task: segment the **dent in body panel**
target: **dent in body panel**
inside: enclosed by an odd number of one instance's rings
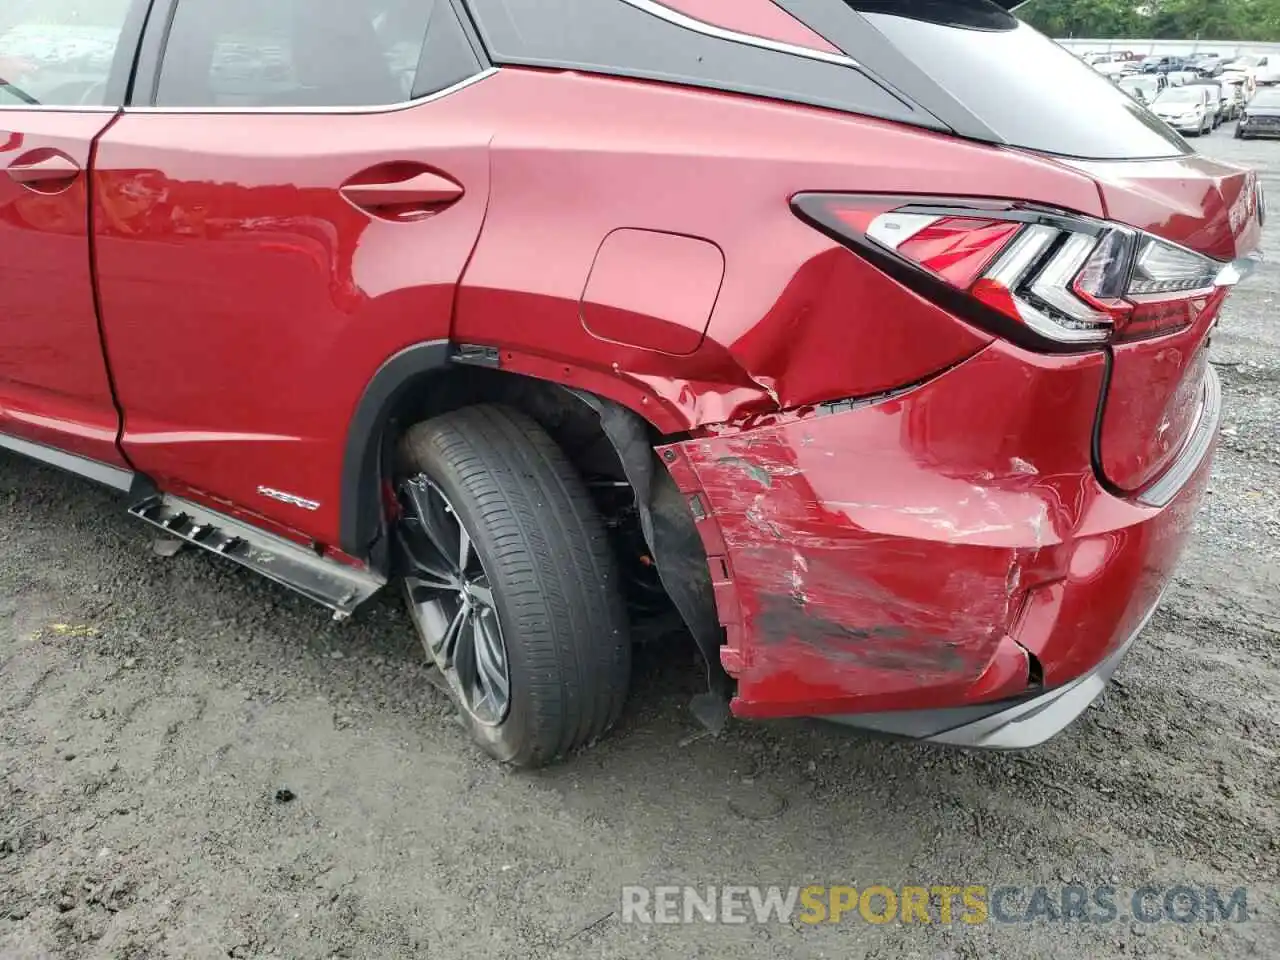
[[[800,191],[823,189],[913,194],[935,193],[940,177],[963,195],[1015,196],[1100,214],[1098,189],[1086,176],[1049,161],[972,144],[897,124],[714,92],[595,76],[503,69],[483,85],[512,117],[493,140],[491,209],[458,296],[454,338],[499,348],[506,368],[591,390],[627,405],[664,431],[688,430],[842,398],[873,395],[915,383],[976,353],[993,339],[912,293],[794,215],[789,199]],[[702,345],[684,357],[600,339],[583,327],[581,299],[602,241],[619,228],[703,238],[724,252],[724,280]],[[626,300],[644,293],[614,284]]]
[[[723,659],[740,684],[735,710],[746,717],[817,712],[901,706],[914,695],[922,705],[970,692],[987,698],[1018,692],[1028,684],[1028,656],[1014,640],[1023,606],[1033,591],[1067,577],[1077,528],[1099,492],[1092,476],[1089,443],[1103,376],[1102,356],[1040,358],[1001,343],[920,386],[880,402],[828,414],[816,409],[707,432],[672,448],[694,478],[681,489],[697,492],[707,507],[703,542],[728,575],[716,588],[728,640]]]

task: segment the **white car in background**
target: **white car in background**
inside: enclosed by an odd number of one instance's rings
[[[1103,60],[1093,64],[1093,69],[1100,73],[1113,79],[1118,77],[1130,75],[1138,72],[1139,66],[1136,61]]]
[[[1210,134],[1214,128],[1218,107],[1214,92],[1208,85],[1187,85],[1178,87],[1170,87],[1160,93],[1150,105],[1150,110],[1158,117],[1180,132],[1192,135]]]
[[[1132,98],[1148,107],[1166,87],[1161,76],[1153,74],[1139,74],[1141,75],[1122,76],[1117,79],[1117,85]]]
[[[1271,57],[1261,58],[1264,62],[1254,68],[1255,80],[1258,87],[1280,85],[1280,57]]]
[[[1260,69],[1265,68],[1269,65],[1270,58],[1266,56],[1242,55],[1223,65],[1224,71],[1235,71],[1247,73],[1251,77],[1255,77]]]
[[[1199,74],[1193,71],[1171,71],[1166,75],[1170,86],[1181,86],[1199,79]]]

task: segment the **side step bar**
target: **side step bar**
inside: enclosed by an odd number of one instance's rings
[[[304,547],[256,528],[236,519],[182,499],[166,495],[153,495],[129,508],[129,513],[162,530],[168,535],[230,559],[331,609],[336,619],[345,619],[386,584],[386,579],[369,572],[351,568],[320,556]]]

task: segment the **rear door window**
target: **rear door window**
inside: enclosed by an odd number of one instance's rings
[[[827,39],[879,73],[884,80],[925,100],[933,113],[965,133],[974,127],[963,118],[975,117],[995,141],[1068,157],[1107,159],[1165,157],[1191,152],[1186,143],[1149,115],[1106,78],[990,0],[774,0]],[[923,89],[919,74],[926,75],[933,89]]]
[[[448,0],[180,0],[173,16],[156,90],[155,106],[178,108],[285,108],[368,107],[398,104],[436,92],[477,72],[480,65]]]
[[[108,105],[108,84],[117,55],[120,38],[133,0],[3,0],[0,4],[0,106],[100,107]]]

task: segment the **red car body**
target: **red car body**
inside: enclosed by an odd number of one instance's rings
[[[1023,746],[1042,740],[1084,709],[1168,586],[1208,476],[1217,421],[1217,386],[1205,354],[1226,291],[1203,293],[1186,323],[1145,338],[1044,350],[982,325],[870,259],[859,245],[797,213],[794,198],[811,193],[902,198],[982,198],[1140,230],[1225,265],[1257,248],[1261,215],[1254,175],[1175,148],[1158,157],[1080,159],[851,111],[638,76],[495,61],[443,93],[394,109],[327,112],[183,110],[146,101],[151,11],[128,106],[85,110],[0,109],[0,305],[0,430],[26,452],[59,451],[99,478],[147,481],[352,567],[378,567],[368,532],[382,496],[367,456],[378,440],[361,411],[378,409],[379,375],[424,344],[446,344],[507,374],[560,385],[625,408],[648,424],[660,460],[687,499],[710,573],[734,712],[742,717],[825,716],[871,729],[978,745]],[[762,40],[779,56],[845,57],[798,8],[765,0],[667,0],[674,27]],[[1022,724],[1028,711],[1058,720]]]

